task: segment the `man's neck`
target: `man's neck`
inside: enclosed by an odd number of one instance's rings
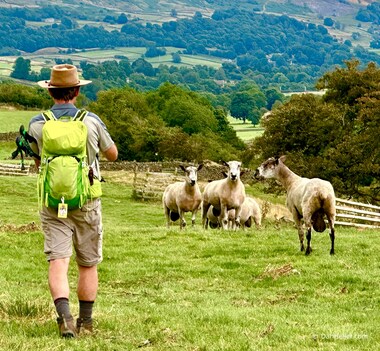
[[[54,103],[59,105],[66,104],[75,104],[75,100],[77,99],[68,100],[70,101],[60,100],[54,99]]]

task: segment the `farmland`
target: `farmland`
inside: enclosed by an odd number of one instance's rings
[[[337,228],[336,256],[329,256],[329,239],[327,233],[313,235],[313,254],[307,257],[299,251],[296,231],[291,224],[267,218],[260,230],[252,229],[234,232],[201,229],[199,217],[194,228],[189,227],[180,232],[177,224],[167,229],[160,203],[144,203],[131,200],[131,178],[126,174],[105,172],[103,205],[104,213],[104,260],[99,269],[100,285],[95,311],[96,333],[94,337],[83,336],[75,340],[61,340],[58,336],[53,307],[48,291],[46,279],[47,267],[42,250],[43,244],[36,203],[35,176],[19,177],[1,177],[1,193],[7,195],[0,198],[0,270],[1,293],[0,298],[0,349],[47,350],[129,350],[141,348],[151,350],[304,350],[315,348],[322,350],[373,350],[379,348],[380,341],[377,329],[380,319],[378,290],[380,266],[374,262],[380,247],[379,231]],[[71,303],[74,315],[78,313],[74,287],[77,273],[73,259],[70,269]],[[253,187],[247,187],[248,194],[254,191]]]

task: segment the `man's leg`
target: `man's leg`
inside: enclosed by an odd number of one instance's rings
[[[76,334],[73,322],[73,318],[70,311],[69,302],[69,294],[68,271],[70,258],[65,258],[61,259],[49,260],[49,266],[48,279],[50,291],[55,305],[58,316],[57,320],[59,328],[60,334],[63,337],[75,337]]]
[[[78,283],[77,292],[79,303],[79,317],[77,323],[77,330],[78,334],[82,328],[84,331],[91,332],[93,331],[92,322],[92,315],[93,305],[97,295],[98,285],[98,277],[97,266],[87,267],[78,265],[79,275]]]

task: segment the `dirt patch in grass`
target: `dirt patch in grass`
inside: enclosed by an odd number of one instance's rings
[[[40,226],[35,223],[36,222],[32,222],[24,225],[6,224],[1,224],[0,227],[0,232],[9,232],[17,234],[26,234],[26,233],[39,231],[41,230]]]
[[[277,267],[272,265],[268,265],[265,269],[264,272],[259,275],[257,279],[261,280],[259,279],[271,278],[275,280],[281,277],[286,276],[293,274],[301,274],[296,270],[291,263],[289,263],[282,266]]]

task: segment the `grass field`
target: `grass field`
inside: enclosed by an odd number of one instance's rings
[[[38,111],[27,111],[15,110],[1,109],[0,107],[0,133],[17,132],[22,124],[24,125],[27,130],[30,119],[38,113]]]
[[[104,214],[104,260],[99,269],[100,284],[98,298],[95,306],[96,334],[92,337],[84,336],[74,340],[61,340],[58,336],[53,307],[46,282],[47,266],[43,253],[43,238],[39,226],[35,188],[36,176],[0,178],[0,215],[0,350],[138,350],[240,350],[377,350],[380,346],[378,327],[380,322],[379,297],[379,283],[380,267],[377,258],[380,247],[379,231],[337,228],[336,256],[329,256],[329,239],[327,233],[313,235],[313,253],[308,258],[299,252],[296,232],[292,225],[266,220],[260,230],[253,229],[233,232],[201,229],[199,215],[195,227],[179,231],[178,224],[167,230],[160,203],[135,202],[131,200],[132,190],[128,182],[115,181],[111,173],[105,175],[103,204]],[[71,304],[73,313],[77,316],[78,310],[75,295],[76,269],[73,261],[70,270]]]
[[[254,126],[251,122],[247,121],[246,123],[243,123],[243,121],[229,116],[228,119],[229,122],[236,132],[239,138],[240,138],[244,141],[248,141],[253,139],[259,136],[261,136],[264,131],[264,129],[258,126]]]
[[[128,57],[131,63],[142,57],[146,53],[146,48],[142,47],[121,47],[108,50],[101,50],[97,49],[81,51],[69,54],[60,53],[54,48],[47,48],[34,53],[24,54],[22,58],[31,60],[31,70],[39,73],[42,67],[51,68],[57,58],[62,59],[71,59],[73,63],[79,67],[81,61],[91,62],[96,64],[102,61],[114,60],[116,55]],[[217,69],[222,66],[222,60],[216,57],[201,55],[181,55],[182,63],[177,64],[173,63],[171,54],[180,50],[174,47],[166,47],[167,54],[163,56],[151,58],[143,58],[155,67],[161,64],[174,65],[179,67],[185,65],[189,66],[202,65],[210,66]],[[13,69],[14,63],[17,58],[16,56],[7,56],[5,57],[0,57],[0,72],[2,76],[9,76]]]

